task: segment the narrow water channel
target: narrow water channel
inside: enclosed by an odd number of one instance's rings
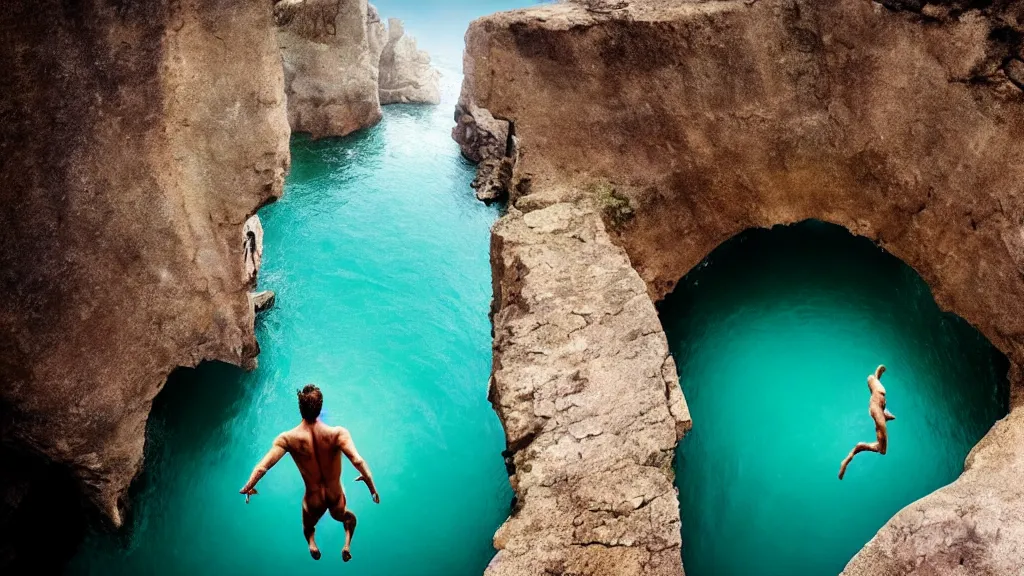
[[[746,232],[724,243],[684,278],[660,309],[695,426],[678,448],[676,468],[682,519],[683,557],[687,576],[821,576],[839,573],[848,561],[896,511],[957,478],[968,451],[1008,409],[1007,360],[964,320],[938,310],[927,285],[912,269],[863,238],[855,237],[837,226],[811,221],[798,225]],[[889,448],[886,456],[866,452],[856,456],[842,482],[837,477],[840,462],[857,441],[875,441],[874,425],[869,416],[866,377],[881,363],[889,368],[882,378],[895,421],[889,423]]]
[[[369,576],[480,574],[494,553],[491,537],[508,512],[512,495],[501,456],[504,444],[500,423],[485,398],[491,359],[489,229],[499,212],[476,201],[469,186],[475,169],[461,158],[449,135],[460,82],[462,38],[471,17],[536,3],[531,1],[415,2],[384,0],[375,3],[383,16],[400,16],[443,72],[443,103],[438,107],[387,106],[381,125],[345,138],[314,141],[300,135],[292,138],[292,166],[283,200],[260,211],[266,236],[260,287],[277,291],[277,306],[258,319],[259,368],[251,374],[217,363],[175,373],[156,402],[148,430],[145,468],[133,490],[129,524],[119,534],[92,534],[67,569],[71,574],[355,574]],[[343,527],[326,517],[318,527],[317,539],[325,557],[317,563],[308,556],[301,526],[302,479],[287,457],[266,476],[249,506],[237,492],[276,434],[299,423],[295,390],[310,381],[324,389],[324,420],[347,427],[373,470],[382,501],[375,506],[349,465],[343,475],[351,506],[359,518],[351,563],[342,565]]]

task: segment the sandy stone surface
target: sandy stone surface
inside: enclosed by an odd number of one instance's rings
[[[504,424],[518,502],[511,517],[493,539],[499,551],[486,572],[493,575],[558,574],[681,575],[678,505],[671,466],[676,443],[690,426],[690,417],[677,383],[675,368],[655,308],[623,250],[610,241],[599,215],[576,204],[562,203],[523,214],[516,211],[501,220],[494,230],[491,250],[495,276],[494,323],[494,370],[489,396]]]
[[[193,366],[208,358],[243,365],[256,350],[243,256],[243,222],[261,206],[280,196],[289,158],[282,71],[274,36],[271,3],[230,0],[215,2],[63,2],[56,0],[8,0],[0,11],[0,73],[5,86],[0,95],[0,245],[0,436],[4,449],[29,462],[49,462],[43,480],[7,477],[32,471],[34,464],[5,467],[1,526],[11,538],[29,536],[47,552],[31,561],[39,563],[63,552],[50,540],[52,525],[75,515],[80,494],[114,524],[120,524],[126,488],[139,470],[151,402],[176,366]],[[46,518],[46,530],[6,525],[22,502],[40,501],[31,493],[51,476],[68,476],[74,505]],[[59,491],[40,499],[45,503],[61,496]]]
[[[378,123],[382,115],[378,90],[378,61],[371,53],[371,44],[376,51],[380,30],[379,16],[374,23],[366,0],[278,0],[273,4],[284,71],[289,123],[294,132],[310,133],[312,137],[341,136]]]
[[[1024,97],[1019,80],[1024,1],[995,1],[982,10],[968,9],[978,3],[775,0],[690,2],[634,0],[614,2],[563,3],[495,15],[474,22],[467,34],[466,75],[459,111],[482,110],[508,123],[519,141],[518,160],[509,190],[515,207],[528,213],[568,203],[594,204],[611,223],[607,190],[624,199],[630,216],[609,229],[655,300],[661,298],[714,247],[742,230],[813,218],[833,222],[872,239],[916,269],[930,285],[939,305],[969,320],[1019,367],[1024,361],[1024,162]],[[848,574],[1019,574],[1024,552],[1024,500],[1018,486],[1024,453],[1021,378],[1015,378],[1013,412],[981,442],[960,481],[901,512],[851,564]],[[529,538],[524,531],[501,538],[505,556],[546,556],[567,543]],[[588,509],[576,503],[530,513],[528,493],[517,487],[524,502],[514,522],[559,522],[550,517],[573,518]],[[495,371],[522,369],[553,351],[549,345],[538,345],[532,358],[503,359]],[[552,295],[579,290],[582,299],[594,288],[565,279],[546,288]],[[507,429],[518,427],[516,409],[498,408]],[[617,403],[632,403],[637,392],[627,385],[618,392]],[[514,393],[501,401],[512,407],[532,400]],[[497,228],[510,244],[522,228]],[[531,242],[560,244],[560,234]],[[508,344],[497,334],[496,359]],[[573,370],[566,364],[548,377]],[[466,126],[477,115],[460,114]],[[497,268],[498,282],[512,282]],[[528,566],[507,573],[532,574]]]

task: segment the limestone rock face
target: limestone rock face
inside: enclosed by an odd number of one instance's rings
[[[371,57],[371,43],[379,41],[379,28],[374,27],[366,0],[278,0],[273,4],[284,71],[289,123],[293,131],[310,133],[313,137],[342,136],[377,123],[382,116],[378,92],[377,59]]]
[[[1015,0],[986,3],[777,0],[698,2],[635,0],[625,2],[564,3],[495,15],[474,22],[468,31],[464,82],[455,134],[468,158],[482,159],[464,127],[480,123],[481,110],[510,123],[521,143],[512,181],[530,185],[510,185],[510,220],[567,203],[605,212],[599,191],[612,188],[632,217],[608,229],[656,301],[719,243],[744,230],[813,218],[836,223],[873,240],[917,270],[929,284],[939,305],[971,322],[1011,359],[1015,373],[1011,414],[980,443],[960,480],[898,514],[847,568],[850,575],[931,574],[1020,574],[1024,559],[1024,495],[1020,490],[1024,388],[1019,368],[1024,362],[1024,162],[1024,95],[1019,82],[1024,1]],[[532,538],[524,531],[504,530],[496,541],[509,574],[535,574],[528,566],[508,559],[572,554],[572,544],[556,538]],[[530,501],[546,493],[513,478],[520,506],[509,524],[543,526],[587,516],[591,509],[582,501],[563,500],[558,507],[534,508]],[[559,353],[555,342],[537,343],[529,357],[504,353],[511,344],[497,329],[505,320],[495,316],[495,372],[524,370]],[[502,394],[498,410],[508,432],[521,429],[521,413],[538,401],[527,394]],[[494,274],[498,287],[528,285],[541,267],[497,263]],[[602,289],[563,277],[545,284],[544,293],[564,298]],[[547,460],[542,472],[558,479],[571,473],[573,459]],[[563,233],[534,228],[530,243],[562,245]],[[637,381],[624,380],[615,402],[630,402],[645,389]],[[501,245],[515,228],[504,221],[496,227],[495,242]],[[517,451],[517,474],[532,460],[529,451]],[[538,368],[528,376],[542,383],[556,377]],[[580,568],[580,574],[607,574],[598,568]],[[627,444],[639,431],[621,432]],[[585,259],[567,250],[565,259]]]
[[[387,27],[381,19],[378,10],[371,4],[367,4],[367,32],[370,60],[374,67],[378,69],[378,85],[379,83],[379,64],[381,55],[388,40],[388,34]]]
[[[406,35],[401,21],[391,17],[388,22],[388,40],[380,55],[379,68],[379,95],[382,104],[399,103],[417,103],[440,104],[440,76],[438,71],[431,66],[429,55],[424,51],[418,49],[414,39]]]
[[[81,494],[115,524],[120,524],[124,492],[140,468],[150,405],[172,369],[213,359],[241,365],[256,350],[243,254],[243,224],[258,208],[280,196],[289,156],[282,74],[270,4],[243,0],[161,3],[40,0],[7,0],[0,12],[0,73],[6,86],[0,94],[0,244],[0,435],[4,448],[70,480],[73,501]],[[29,493],[0,503],[17,507],[33,500],[33,490],[47,482],[23,482]],[[20,482],[6,477],[29,469],[18,466],[3,474],[4,491]],[[2,511],[0,525],[19,514]]]
[[[561,203],[525,214],[514,211],[495,226],[492,242],[492,264],[494,271],[494,370],[488,396],[504,424],[518,506],[494,538],[497,554],[486,571],[491,575],[552,574],[681,575],[680,527],[672,464],[675,445],[691,423],[655,307],[624,251],[612,243],[598,214],[582,205]]]

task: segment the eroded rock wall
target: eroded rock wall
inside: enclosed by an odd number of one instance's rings
[[[244,0],[151,2],[8,0],[0,11],[0,72],[6,84],[0,99],[0,244],[0,431],[4,448],[66,471],[78,491],[116,525],[120,523],[124,492],[140,468],[150,405],[172,369],[210,359],[247,364],[257,352],[243,256],[243,224],[257,209],[280,195],[289,157],[282,72],[270,4]]]
[[[357,130],[375,125],[382,117],[381,105],[395,103],[425,103],[436,104],[440,102],[439,72],[430,66],[430,56],[416,47],[415,40],[405,34],[401,21],[391,18],[386,27],[376,8],[365,0],[275,0],[274,10],[285,73],[289,123],[293,131],[308,133],[314,138],[346,135]]]
[[[294,132],[310,133],[313,137],[342,136],[377,123],[382,116],[377,86],[378,79],[377,60],[371,58],[370,43],[375,28],[369,18],[367,0],[278,0],[273,4],[284,71],[289,123]]]
[[[689,429],[690,420],[655,307],[623,250],[612,243],[598,214],[585,205],[560,203],[524,214],[514,210],[494,227],[491,261],[494,267],[494,369],[489,396],[504,425],[517,504],[511,516],[494,537],[497,553],[486,572],[491,575],[556,574],[683,575],[680,560],[680,527],[672,464],[676,442]]]
[[[508,188],[514,209],[527,213],[566,203],[589,204],[604,215],[614,241],[625,250],[653,299],[660,299],[716,245],[745,229],[815,218],[839,224],[872,239],[916,269],[930,285],[938,304],[970,321],[1020,367],[1024,361],[1024,162],[1024,93],[1018,80],[1024,1],[957,3],[781,0],[689,2],[636,0],[625,2],[566,3],[491,16],[474,22],[468,33],[459,137],[480,109],[508,124],[518,140],[516,169]],[[976,449],[967,473],[952,486],[898,515],[851,565],[851,574],[958,574],[969,564],[979,573],[1018,574],[1024,566],[1024,498],[1014,486],[1024,453],[1024,444],[1012,440],[1020,433],[1022,393],[1019,377],[1013,389],[1013,411]],[[931,520],[920,509],[946,515],[943,539],[924,528]],[[966,542],[956,563],[946,549],[951,539]],[[567,283],[548,287],[552,293],[586,288]],[[521,535],[519,550],[542,546]],[[634,391],[626,386],[617,401],[631,402]],[[580,508],[564,508],[561,513],[575,518]],[[537,346],[536,357],[550,353],[549,347]],[[1002,532],[974,528],[1000,524]],[[529,402],[510,394],[505,403]]]

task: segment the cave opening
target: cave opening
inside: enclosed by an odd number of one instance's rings
[[[203,364],[194,370],[179,370],[158,395],[149,422],[145,467],[129,498],[132,504],[124,532],[96,535],[84,544],[67,572],[75,574],[195,573],[314,574],[349,570],[366,575],[481,573],[494,553],[490,537],[507,515],[511,493],[499,454],[504,444],[500,425],[481,388],[490,371],[490,327],[487,314],[490,297],[489,229],[498,211],[465,194],[474,175],[447,134],[450,107],[389,106],[378,126],[346,137],[315,140],[298,134],[291,141],[292,165],[283,198],[259,211],[264,237],[258,288],[276,292],[275,306],[257,316],[255,329],[261,350],[253,372],[221,364]],[[323,421],[348,428],[372,471],[381,502],[375,505],[351,463],[343,462],[342,477],[350,508],[359,518],[350,562],[342,565],[343,527],[327,515],[317,524],[316,539],[324,557],[312,561],[303,536],[300,510],[305,485],[288,456],[265,476],[248,506],[239,490],[278,434],[299,424],[296,390],[308,383],[316,383],[324,393]],[[429,538],[424,538],[424,506],[444,502],[443,513],[429,516]]]
[[[1008,359],[962,318],[939,310],[926,283],[914,270],[867,239],[832,224],[811,220],[788,226],[747,230],[720,245],[682,279],[658,308],[695,426],[677,448],[676,469],[682,524],[683,562],[688,575],[835,575],[890,517],[903,507],[958,478],[968,452],[1009,408]],[[856,456],[842,482],[837,477],[839,464],[857,441],[875,441],[874,425],[869,416],[866,378],[880,363],[889,367],[882,379],[895,421],[889,423],[889,448],[886,456],[866,452]]]

